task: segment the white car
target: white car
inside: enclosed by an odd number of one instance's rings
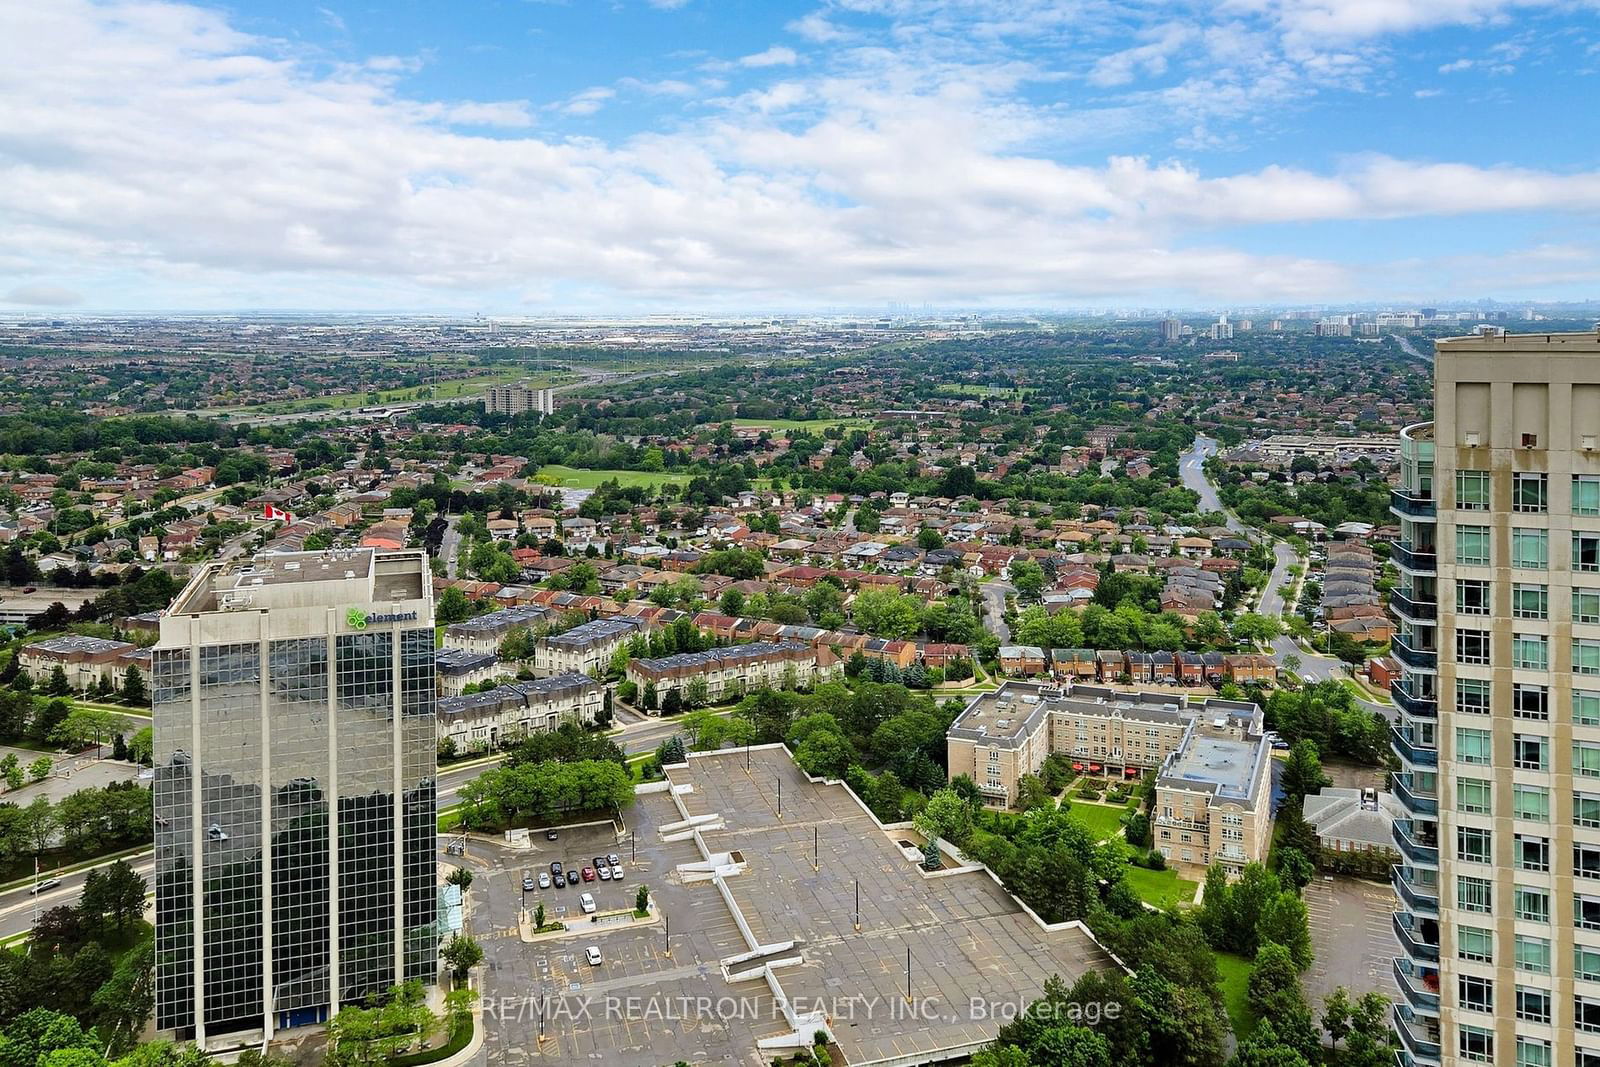
[[[597,875],[600,880],[610,880],[612,877],[611,868],[604,866],[602,866],[597,869]]]
[[[600,966],[602,963],[602,956],[600,950],[595,946],[590,946],[586,948],[585,953],[588,964],[592,966]]]
[[[551,887],[551,881],[550,874],[546,871],[541,871],[538,876],[538,880],[537,884],[540,889],[547,889]]]
[[[589,893],[586,892],[580,895],[580,906],[582,913],[591,914],[596,912],[597,906],[594,897]]]
[[[619,881],[623,880],[624,872],[622,865],[614,865],[610,867],[612,881]]]

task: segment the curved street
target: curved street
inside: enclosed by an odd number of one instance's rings
[[[1191,448],[1180,457],[1180,474],[1184,485],[1199,494],[1201,510],[1221,512],[1229,529],[1259,541],[1267,537],[1264,533],[1249,526],[1223,506],[1217,487],[1210,479],[1204,468],[1205,459],[1216,453],[1218,445],[1214,439],[1198,434]],[[1271,645],[1273,658],[1281,666],[1290,654],[1299,659],[1298,675],[1320,682],[1350,677],[1347,664],[1339,659],[1311,652],[1298,645],[1292,637],[1285,635],[1274,639]],[[1257,610],[1260,614],[1281,618],[1289,608],[1283,593],[1290,583],[1289,568],[1298,562],[1298,556],[1287,542],[1276,540],[1273,544],[1274,567],[1262,592]],[[1398,716],[1395,707],[1357,697],[1357,701],[1367,710],[1377,712],[1394,722]]]

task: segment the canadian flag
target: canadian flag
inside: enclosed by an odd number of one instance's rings
[[[268,502],[264,509],[264,518],[270,521],[275,520],[283,521],[288,524],[292,524],[295,520],[294,515],[291,513],[278,508]]]

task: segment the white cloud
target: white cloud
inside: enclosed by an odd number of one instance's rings
[[[1473,59],[1464,57],[1457,60],[1443,64],[1438,67],[1438,72],[1442,74],[1454,73],[1470,69],[1476,65]]]
[[[218,12],[173,4],[60,1],[16,9],[0,42],[0,290],[27,295],[40,278],[67,279],[93,306],[477,306],[506,294],[585,295],[596,302],[869,303],[889,299],[989,302],[1123,300],[1164,293],[1202,300],[1317,300],[1368,286],[1373,270],[1323,259],[1314,243],[1302,254],[1262,254],[1228,247],[1228,228],[1352,219],[1395,219],[1517,211],[1600,213],[1600,174],[1358,157],[1331,174],[1278,166],[1220,175],[1179,163],[1128,156],[1068,164],[1047,157],[1038,146],[1062,131],[1057,116],[1019,100],[1019,89],[1049,76],[1024,62],[864,48],[824,71],[791,72],[705,109],[705,120],[612,143],[537,136],[527,103],[418,100],[401,94],[391,73],[302,64],[284,44],[243,35]],[[1248,114],[1268,92],[1287,92],[1299,68],[1279,63],[1248,79],[1184,85],[1148,105]],[[596,85],[550,107],[574,115],[594,114],[617,90]],[[460,127],[496,125],[496,137]]]
[[[588,116],[596,113],[610,100],[616,96],[615,90],[607,87],[592,87],[573,94],[561,105],[560,110],[567,115],[578,116]]]
[[[20,305],[37,306],[69,306],[83,303],[83,296],[74,290],[60,286],[42,283],[34,283],[15,286],[0,296],[0,302]]]
[[[1193,28],[1177,23],[1172,23],[1157,28],[1152,34],[1155,39],[1143,44],[1104,56],[1097,60],[1089,75],[1090,84],[1104,86],[1121,85],[1133,80],[1136,74],[1159,75],[1166,71],[1168,60],[1195,37]]]
[[[1427,99],[1442,95],[1443,90],[1435,88],[1422,88],[1413,91],[1413,97],[1417,99]]]
[[[792,33],[814,43],[835,43],[848,39],[849,33],[839,27],[820,12],[814,12],[788,23],[785,28]]]
[[[775,44],[761,52],[744,56],[736,61],[739,66],[747,68],[761,68],[777,66],[793,66],[798,60],[798,54],[791,48]]]

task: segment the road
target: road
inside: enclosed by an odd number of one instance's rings
[[[1236,532],[1248,535],[1252,533],[1251,529],[1227,509],[1221,500],[1216,487],[1209,479],[1204,469],[1204,460],[1217,453],[1218,443],[1213,439],[1197,435],[1190,449],[1180,457],[1180,474],[1183,485],[1197,493],[1200,498],[1200,511],[1205,512],[1220,512],[1224,514],[1227,528]]]
[[[445,562],[446,578],[453,580],[457,577],[458,555],[462,537],[457,527],[459,516],[449,515],[445,517],[447,524],[446,529],[441,538],[439,555]]]
[[[1015,594],[1015,589],[1010,584],[998,579],[979,584],[979,591],[984,603],[985,613],[984,622],[988,629],[996,635],[1002,645],[1010,643],[1012,633],[1004,620],[1007,597]]]
[[[1402,334],[1396,333],[1391,335],[1402,350],[1414,358],[1428,364],[1432,363],[1432,355],[1424,353],[1413,346],[1409,338]]]
[[[76,904],[90,868],[60,876],[61,884],[33,897],[25,886],[0,892],[0,940],[21,934],[30,929],[35,914],[56,906]],[[652,751],[681,728],[677,720],[648,719],[633,721],[615,736],[629,756]],[[448,768],[439,773],[437,803],[441,810],[456,804],[461,786],[484,772],[491,764],[479,763],[471,766]],[[125,859],[148,884],[153,882],[154,855],[148,850]],[[108,860],[97,866],[107,866],[115,860]]]
[[[1228,528],[1257,540],[1263,536],[1223,508],[1216,486],[1210,481],[1203,466],[1205,458],[1215,453],[1217,445],[1213,439],[1198,435],[1190,450],[1180,458],[1180,471],[1184,485],[1200,495],[1202,510],[1224,511]],[[1348,666],[1338,659],[1309,652],[1297,645],[1292,637],[1285,635],[1273,640],[1271,647],[1274,658],[1280,666],[1290,654],[1300,661],[1296,673],[1302,677],[1310,676],[1318,682],[1350,677]],[[1288,609],[1284,594],[1290,583],[1289,568],[1298,562],[1298,557],[1292,546],[1279,540],[1273,544],[1274,566],[1256,609],[1261,615],[1282,617]],[[1398,714],[1393,706],[1356,698],[1366,710],[1378,712],[1393,722]]]

